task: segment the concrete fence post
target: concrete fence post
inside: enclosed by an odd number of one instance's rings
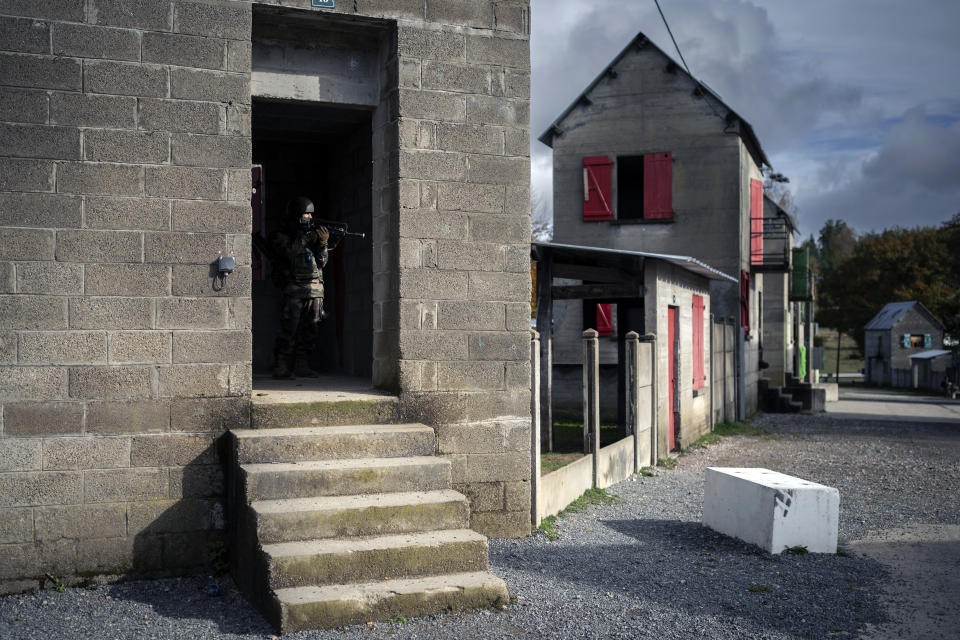
[[[540,392],[540,340],[539,333],[535,330],[531,329],[530,355],[531,359],[531,519],[534,530],[540,525],[539,516],[541,460]]]
[[[640,407],[639,390],[639,334],[631,330],[625,337],[625,380],[626,388],[625,393],[626,403],[626,429],[627,435],[634,435],[633,473],[637,473],[640,469],[639,424],[639,411]]]
[[[650,363],[651,381],[650,404],[650,432],[651,436],[650,451],[650,466],[656,466],[658,458],[659,426],[658,419],[657,370],[657,337],[655,333],[648,333],[638,338],[641,341],[651,343],[651,358]]]
[[[593,454],[593,486],[596,486],[599,460],[599,361],[598,331],[592,329],[587,329],[582,333],[583,349],[583,368],[584,454]]]

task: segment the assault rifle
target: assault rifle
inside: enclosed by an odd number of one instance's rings
[[[339,237],[341,239],[347,236],[365,238],[365,233],[349,231],[348,223],[323,219],[314,218],[309,225],[304,228],[307,230],[312,230],[320,226],[325,227],[330,235]]]

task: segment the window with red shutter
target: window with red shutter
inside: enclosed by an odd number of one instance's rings
[[[699,389],[705,386],[704,336],[704,307],[703,296],[693,295],[692,313],[692,329],[693,343],[692,348],[693,370],[693,389]]]
[[[612,304],[606,303],[598,303],[596,306],[596,328],[600,337],[608,337],[613,335],[612,310]]]
[[[750,329],[750,274],[746,271],[741,271],[741,291],[740,295],[741,311],[741,324],[745,332],[749,335]]]
[[[612,160],[606,156],[592,156],[583,158],[583,221],[602,221],[612,219],[612,195],[611,188]]]
[[[763,265],[763,185],[760,180],[750,179],[750,247],[751,265]]]
[[[668,219],[673,217],[672,200],[672,152],[661,153],[644,154],[643,195],[643,201],[644,219]]]

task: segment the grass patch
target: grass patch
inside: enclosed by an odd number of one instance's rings
[[[553,448],[555,452],[583,452],[583,420],[553,420]],[[600,447],[619,441],[625,437],[624,431],[614,424],[600,424]]]
[[[642,467],[639,472],[640,475],[646,477],[651,477],[655,475],[655,473],[652,467]]]
[[[666,469],[675,469],[678,464],[677,458],[673,457],[669,457],[665,458],[657,458],[656,466],[665,468]]]
[[[46,573],[45,576],[52,584],[55,592],[58,593],[63,593],[65,589],[64,583],[56,576],[50,573]]]
[[[755,593],[762,593],[771,591],[771,588],[769,586],[761,584],[752,584],[748,587],[748,591]]]
[[[559,538],[559,532],[556,527],[556,523],[558,519],[573,513],[580,513],[586,510],[589,505],[606,504],[610,504],[620,501],[619,497],[609,493],[602,489],[597,488],[587,489],[587,491],[571,503],[566,508],[556,515],[547,517],[542,520],[538,529],[550,540],[553,541]]]
[[[747,423],[744,423],[730,420],[726,420],[715,425],[713,433],[721,437],[734,436],[742,435],[743,436],[757,436],[766,435],[769,433],[765,428]]]
[[[710,432],[703,435],[697,440],[689,445],[681,451],[681,455],[688,452],[704,448],[717,443],[721,440],[721,435],[715,432]]]
[[[855,341],[851,335],[844,333],[841,338],[840,345],[840,357],[839,361],[840,373],[859,373],[864,364],[863,357]],[[824,350],[824,368],[820,374],[835,374],[837,367],[837,330],[820,327],[818,333],[818,337],[822,338]]]
[[[793,555],[804,555],[809,553],[808,548],[804,545],[795,545],[797,546],[785,547],[784,551]]]
[[[541,476],[545,475],[551,472],[561,468],[583,457],[583,453],[567,453],[550,452],[541,454]]]
[[[556,527],[557,515],[552,515],[543,519],[538,529],[551,541],[557,540],[559,537],[559,532]]]

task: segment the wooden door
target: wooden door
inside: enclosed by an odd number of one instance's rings
[[[678,350],[677,312],[679,308],[672,306],[668,306],[668,335],[667,339],[668,359],[668,440],[670,452],[677,449],[676,428],[679,421],[678,408],[678,386],[679,378],[678,371],[679,367]]]

